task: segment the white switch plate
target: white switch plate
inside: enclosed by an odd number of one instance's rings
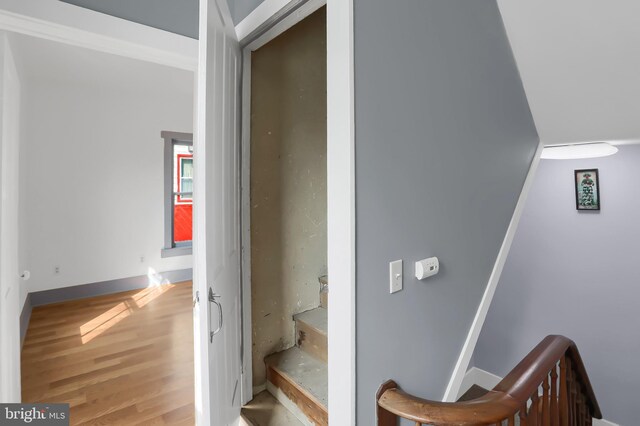
[[[402,273],[403,265],[403,260],[397,260],[389,263],[389,268],[390,292],[391,294],[402,290],[403,286],[403,271]]]

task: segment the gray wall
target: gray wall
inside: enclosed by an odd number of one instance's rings
[[[257,6],[261,4],[264,0],[228,0],[229,2],[232,15],[234,23],[236,24],[240,22],[252,12]]]
[[[640,161],[640,146],[623,146],[617,155],[603,158],[566,161],[543,160],[540,165],[507,261],[475,353],[476,367],[503,376],[547,334],[564,334],[576,342],[583,357],[605,418],[623,425],[637,424],[636,402],[640,381],[638,358],[640,351],[640,328],[636,319],[640,305],[640,273],[637,269],[640,238],[638,168]],[[602,210],[598,212],[576,212],[575,205],[573,170],[593,167],[599,168],[601,183]]]
[[[76,5],[113,16],[114,16],[197,39],[199,23],[198,16],[199,0],[108,0],[59,0],[64,2]],[[227,0],[230,11],[234,24],[238,24],[265,0]]]
[[[77,0],[60,0],[65,2],[142,24],[198,39],[199,0]],[[230,7],[234,0],[229,0]]]
[[[357,424],[374,425],[374,393],[383,380],[394,378],[406,390],[426,398],[441,399],[448,383],[489,278],[539,140],[495,0],[400,0],[355,0],[355,38],[357,305]],[[421,283],[413,278],[413,262],[432,255],[440,256],[441,274]],[[388,262],[404,258],[404,291],[389,295]]]

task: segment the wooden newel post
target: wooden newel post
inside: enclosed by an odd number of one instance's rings
[[[395,389],[399,386],[392,380],[388,380],[381,385],[378,390],[376,394],[376,408],[377,426],[398,426],[398,417],[394,414],[382,408],[379,404],[379,402],[385,392],[390,389]]]

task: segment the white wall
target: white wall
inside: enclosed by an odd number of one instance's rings
[[[19,267],[19,215],[20,196],[19,169],[21,141],[20,124],[21,84],[14,59],[11,41],[4,32],[0,36],[0,187],[1,194],[0,209],[0,345],[2,352],[0,359],[0,402],[20,402],[20,361],[19,318],[21,309]]]
[[[124,81],[122,86],[101,84],[100,78],[51,81],[46,79],[30,83],[26,114],[28,122],[27,207],[27,222],[28,267],[31,271],[30,292],[142,275],[154,270],[158,272],[192,267],[191,255],[161,259],[160,253],[163,243],[163,140],[159,137],[162,130],[191,132],[193,127],[192,75],[185,71],[185,76],[168,81],[160,81],[155,87],[149,83],[139,90]],[[60,268],[59,274],[53,273],[56,266]]]
[[[15,42],[12,42],[13,50],[16,55],[16,64],[20,75],[21,85],[20,120],[20,151],[18,167],[19,182],[18,186],[19,190],[19,199],[18,210],[19,214],[18,239],[18,254],[19,272],[20,274],[27,269],[27,227],[26,212],[27,206],[26,202],[27,178],[27,167],[28,161],[27,157],[26,122],[26,99],[29,87],[24,74],[24,67],[21,63],[21,51]],[[20,279],[19,308],[23,308],[29,291],[27,282]],[[9,40],[15,40],[14,36]]]

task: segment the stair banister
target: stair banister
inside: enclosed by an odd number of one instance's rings
[[[382,384],[376,395],[378,426],[396,426],[399,418],[411,420],[418,425],[448,426],[453,425],[503,425],[515,425],[518,416],[520,425],[533,426],[582,426],[591,425],[591,418],[603,418],[583,363],[575,343],[564,336],[550,335],[541,341],[498,385],[481,397],[468,401],[451,403],[427,400],[408,394],[401,390],[395,382],[390,380]]]

